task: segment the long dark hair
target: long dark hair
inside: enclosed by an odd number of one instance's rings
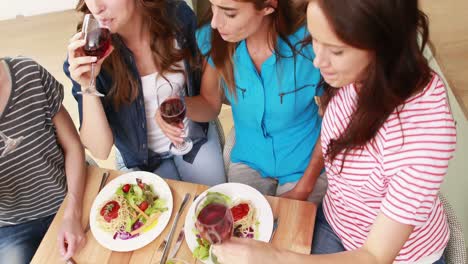
[[[430,81],[432,74],[426,59],[423,55],[423,50],[428,40],[428,17],[418,9],[418,0],[311,0],[317,2],[325,14],[339,38],[350,46],[369,51],[373,54],[373,58],[367,70],[365,79],[359,84],[357,108],[350,118],[350,123],[342,134],[336,139],[331,140],[326,152],[326,157],[332,161],[336,158],[338,154],[344,151],[343,163],[349,150],[362,148],[365,144],[372,141],[384,123],[395,110],[398,116],[400,107],[411,96],[424,88]],[[326,106],[338,89],[325,85],[325,92],[324,105]],[[417,40],[420,35],[420,44]]]
[[[185,58],[192,60],[191,53],[188,48],[177,49],[174,44],[177,35],[182,29],[175,24],[168,5],[177,1],[161,0],[135,0],[137,10],[142,13],[143,21],[148,24],[150,33],[150,45],[154,62],[158,71],[163,77],[165,73],[172,72],[183,72],[183,69],[177,68],[175,64]],[[103,62],[103,67],[111,76],[114,83],[108,95],[108,99],[112,100],[113,105],[118,109],[121,104],[129,104],[137,98],[138,94],[138,76],[133,75],[125,61],[121,49],[116,48],[108,58]],[[79,0],[75,10],[86,14],[90,12],[84,0]],[[77,29],[79,32],[82,23],[79,23]]]
[[[290,42],[287,37],[304,25],[306,20],[305,11],[308,2],[295,3],[291,0],[278,0],[274,13],[268,15],[272,17],[273,24],[268,33],[270,42],[272,45],[271,49],[275,51],[275,56],[281,56],[280,52],[277,49],[276,41],[278,36],[294,51],[298,47],[294,47]],[[233,56],[238,43],[233,43],[224,41],[217,30],[213,29],[211,36],[211,49],[208,53],[203,55],[210,55],[215,65],[217,71],[221,77],[222,81],[227,85],[229,91],[232,95],[236,96],[235,82],[234,77],[234,67],[232,59]],[[255,9],[260,10],[271,5],[269,0],[237,0],[241,2],[248,2],[253,3]],[[200,25],[204,25],[209,23],[213,16],[213,14],[210,8],[201,20]]]

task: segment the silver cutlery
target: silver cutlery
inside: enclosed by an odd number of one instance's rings
[[[175,257],[184,239],[185,235],[184,231],[184,227],[183,225],[182,229],[179,234],[177,238],[176,243],[174,247],[171,251],[168,258],[171,259]]]
[[[269,241],[271,243],[278,227],[279,222],[279,218],[274,218],[272,233]]]
[[[110,175],[109,171],[107,171],[103,173],[101,181],[99,188],[98,194],[100,192],[107,182],[108,179]]]
[[[176,215],[168,237],[167,242],[164,248],[163,254],[161,259],[160,264],[165,264],[166,261],[168,256],[170,244],[171,244],[174,234],[174,232],[177,226],[177,224],[181,214],[182,214],[183,210],[187,203],[190,197],[190,193],[186,193],[183,200],[181,205]]]
[[[168,237],[169,239],[169,234],[168,234],[160,245],[157,250],[157,252],[159,252],[163,250],[167,243]],[[199,195],[197,195],[199,194],[195,195],[192,201],[195,201]],[[183,227],[182,230],[184,229]]]

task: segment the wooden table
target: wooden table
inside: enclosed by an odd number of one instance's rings
[[[161,235],[148,245],[138,250],[131,252],[113,252],[101,246],[95,239],[90,230],[86,235],[87,242],[85,247],[73,258],[78,264],[87,263],[159,263],[162,253],[156,251],[170,230],[173,220],[185,193],[190,193],[192,197],[203,192],[208,186],[170,180],[167,180],[174,198],[174,207],[171,220]],[[267,199],[271,206],[274,216],[280,218],[280,223],[272,243],[276,245],[296,252],[309,254],[311,245],[316,211],[316,205],[312,203],[268,196]],[[45,263],[49,264],[56,263],[64,264],[58,251],[57,238],[66,201],[65,200],[42,241],[31,263]],[[107,170],[95,167],[89,167],[86,187],[83,204],[84,209],[83,214],[82,225],[86,226],[92,203],[97,194],[102,174]],[[192,263],[201,263],[192,257],[192,253],[184,241],[176,257]],[[192,201],[191,199],[179,221],[171,249],[175,243],[176,238],[184,223],[185,216]],[[109,181],[124,173],[117,171],[111,171]]]

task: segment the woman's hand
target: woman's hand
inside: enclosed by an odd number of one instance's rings
[[[112,46],[108,49],[102,59],[97,62],[97,57],[89,56],[85,55],[82,48],[86,42],[83,38],[83,33],[78,31],[69,41],[68,50],[68,54],[69,70],[71,78],[78,83],[83,87],[87,87],[89,85],[91,78],[96,78],[100,71],[103,62],[109,55],[113,50]],[[91,64],[95,62],[95,76],[91,76]]]
[[[86,241],[85,239],[85,235],[81,226],[81,221],[76,217],[64,217],[62,225],[58,235],[58,240],[59,250],[62,257],[66,260],[72,257],[76,253],[84,246]]]
[[[184,134],[184,128],[182,123],[178,126],[176,126],[169,124],[162,119],[159,109],[156,113],[155,118],[156,122],[161,129],[163,133],[167,136],[174,145],[179,145],[183,143],[185,135]]]
[[[251,239],[231,237],[229,240],[218,245],[213,245],[212,252],[216,257],[219,263],[224,264],[235,264],[239,263],[248,264],[267,263],[271,264],[278,263],[286,263],[286,261],[282,260],[277,256],[280,251],[271,244],[262,242]]]

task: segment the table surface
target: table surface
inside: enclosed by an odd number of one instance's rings
[[[190,193],[192,197],[201,193],[210,187],[207,186],[171,180],[166,180],[172,191],[174,202],[174,207],[170,221],[164,230],[154,241],[142,248],[131,252],[116,252],[106,249],[97,242],[90,231],[86,233],[87,245],[73,258],[78,264],[85,263],[159,263],[163,251],[157,251],[160,245],[169,232],[176,213],[179,208],[185,193]],[[316,205],[312,203],[281,198],[266,196],[275,217],[281,219],[272,243],[277,246],[300,253],[309,254],[312,240],[316,211]],[[57,235],[61,225],[61,221],[66,202],[66,198],[40,245],[31,263],[65,263],[58,252]],[[92,202],[97,195],[102,174],[108,170],[90,166],[87,172],[87,179],[83,203],[83,212],[82,225],[86,227]],[[202,263],[194,258],[185,240],[175,257],[191,263]],[[192,198],[184,210],[178,223],[174,238],[170,249],[174,246],[177,237],[184,223],[185,216],[192,202]],[[109,181],[117,177],[124,172],[110,171]]]

